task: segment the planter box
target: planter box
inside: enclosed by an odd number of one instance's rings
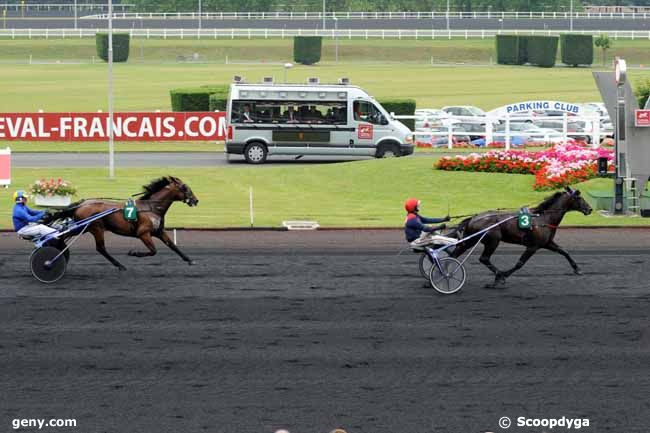
[[[66,207],[70,205],[72,201],[72,196],[69,195],[65,196],[56,195],[54,196],[50,196],[34,195],[34,201],[35,205],[43,207],[56,208],[61,208]]]

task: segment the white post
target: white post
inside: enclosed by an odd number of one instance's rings
[[[448,32],[450,29],[450,16],[449,18],[450,10],[450,0],[447,0],[446,19],[446,28]]]
[[[509,114],[506,114],[505,133],[505,148],[506,150],[510,150],[511,139],[510,132],[510,118]]]
[[[249,188],[249,207],[250,219],[250,223],[251,229],[254,225],[254,216],[253,197],[253,188],[251,185]]]
[[[486,146],[493,141],[493,126],[492,119],[487,117],[485,129],[486,127],[485,136],[485,142]]]
[[[453,124],[450,122],[448,125],[448,149],[452,149],[453,147]]]
[[[338,20],[335,16],[334,18],[335,32],[335,62],[338,63],[339,59],[339,52],[338,33]]]
[[[598,148],[600,145],[601,140],[600,137],[600,115],[597,115],[593,118],[592,123],[592,143],[591,143],[593,148]]]
[[[173,232],[173,241],[174,245],[177,245],[177,231],[174,227]]]
[[[109,178],[111,179],[115,178],[114,155],[113,118],[113,76],[112,72],[113,62],[113,39],[112,16],[112,0],[108,0],[108,109],[109,115],[108,122],[109,144]]]
[[[564,113],[563,114],[563,141],[566,143],[568,139],[568,116],[566,112]]]

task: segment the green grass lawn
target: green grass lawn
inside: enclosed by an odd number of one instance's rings
[[[255,226],[279,226],[283,220],[300,219],[314,219],[325,227],[361,226],[374,227],[400,227],[404,217],[402,205],[406,197],[415,196],[423,201],[423,215],[444,216],[449,206],[452,215],[464,214],[497,208],[517,208],[523,205],[533,205],[542,200],[548,193],[532,191],[533,176],[499,174],[437,171],[432,168],[435,157],[429,158],[401,158],[312,166],[254,167],[240,167],[205,169],[190,168],[174,169],[157,168],[118,170],[116,180],[108,181],[106,171],[101,169],[15,169],[13,183],[15,188],[25,188],[37,178],[62,176],[79,186],[79,197],[125,197],[139,191],[139,186],[158,176],[172,174],[181,178],[191,186],[200,200],[198,208],[189,208],[182,204],[176,204],[169,213],[168,225],[187,227],[249,227],[249,186],[254,188]],[[647,225],[649,221],[641,218],[608,219],[595,214],[587,217],[577,214],[569,214],[564,224],[597,225]],[[0,191],[0,228],[10,228],[11,197],[12,189]],[[584,190],[592,188],[599,190],[611,188],[611,181],[597,179],[578,186]]]
[[[183,39],[133,38],[130,45],[130,63],[155,63],[176,62],[197,57],[198,61],[214,63],[239,62],[283,62],[291,60],[293,39],[206,39],[187,38]],[[435,63],[453,63],[486,64],[495,63],[494,39],[449,39],[442,37],[434,40],[426,39],[350,39],[340,38],[338,42],[339,62],[346,63],[382,62]],[[90,63],[97,60],[94,38],[42,39],[5,39],[0,43],[0,60],[4,62],[29,62],[30,56],[33,62],[77,62]],[[650,40],[624,40],[615,40],[605,59],[608,65],[616,55],[625,58],[629,65],[650,65]],[[322,63],[335,62],[336,41],[326,38],[323,42]],[[602,51],[595,49],[595,64],[602,64]]]
[[[420,108],[459,104],[477,105],[487,110],[509,103],[534,99],[556,99],[571,102],[584,102],[601,100],[589,68],[550,68],[487,66],[430,66],[431,56],[435,62],[488,63],[493,49],[493,40],[344,40],[340,41],[341,63],[332,61],[332,40],[326,40],[323,61],[315,66],[297,66],[287,74],[290,82],[304,82],[308,77],[317,76],[324,82],[334,82],[344,75],[377,98],[399,97],[414,98]],[[279,81],[283,80],[284,71],[280,63],[291,60],[291,40],[187,40],[132,40],[131,61],[115,65],[115,110],[122,111],[170,110],[170,88],[230,82],[233,75],[242,73],[251,82],[261,81],[262,77],[272,75]],[[3,40],[0,44],[0,61],[9,62],[0,69],[1,89],[0,112],[33,112],[43,108],[46,112],[107,110],[107,67],[104,63],[64,64],[11,64],[30,54],[36,59],[47,61],[78,59],[95,54],[94,39],[41,39]],[[69,150],[74,151],[101,151],[104,144],[17,143],[11,145],[17,151]],[[637,56],[647,55],[650,65],[650,41],[617,41],[609,54],[624,54],[628,49],[628,63]],[[237,64],[211,63],[178,63],[175,59],[196,52],[206,60],[216,62],[219,56],[258,62]],[[167,143],[141,144],[126,143],[117,145],[119,151],[158,149],[162,151],[175,150],[177,145]],[[634,69],[630,74],[633,81],[648,77],[650,72]],[[183,144],[183,149],[199,150],[210,149],[210,144]],[[140,61],[141,48],[146,62]]]
[[[420,108],[457,104],[477,105],[487,110],[509,103],[534,99],[556,99],[571,102],[585,102],[601,99],[589,68],[546,68],[496,66],[490,67],[432,67],[428,65],[339,65],[326,63],[318,66],[298,66],[289,71],[289,82],[305,82],[308,77],[317,76],[324,82],[333,82],[345,75],[376,98],[393,97],[415,98]],[[93,111],[107,109],[107,65],[62,65],[11,65],[0,68],[3,96],[0,100],[0,110],[4,112],[29,111]],[[115,65],[115,110],[170,110],[169,90],[175,87],[222,83],[229,83],[235,74],[244,74],[250,82],[260,82],[264,76],[271,75],[282,81],[283,67],[274,65],[161,64],[127,64]],[[631,71],[632,81],[649,76],[649,72]]]

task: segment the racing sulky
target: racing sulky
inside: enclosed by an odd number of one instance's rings
[[[554,241],[555,234],[565,214],[571,211],[578,211],[586,215],[592,214],[592,209],[581,195],[580,191],[566,187],[564,191],[554,193],[537,206],[531,209],[532,224],[529,230],[523,230],[519,228],[517,220],[517,213],[513,213],[488,211],[463,220],[458,227],[458,232],[465,238],[503,220],[503,223],[490,230],[481,242],[485,245],[479,261],[495,274],[495,282],[487,287],[504,287],[507,278],[522,267],[540,249],[546,249],[564,256],[578,276],[582,274],[577,264],[568,253]],[[526,249],[512,269],[504,271],[499,270],[490,260],[501,241],[508,243],[523,245]],[[455,258],[459,257],[478,242],[479,237],[474,239],[459,243],[450,255]]]
[[[170,238],[164,229],[166,213],[174,202],[180,201],[191,207],[196,206],[199,201],[192,191],[190,187],[178,178],[170,176],[166,176],[155,180],[144,186],[139,199],[132,202],[136,209],[135,218],[129,222],[122,212],[115,212],[93,222],[88,226],[88,230],[94,237],[97,251],[116,267],[123,271],[127,269],[107,252],[105,245],[104,232],[108,231],[122,236],[135,237],[141,240],[147,248],[147,251],[129,251],[128,256],[141,257],[153,256],[158,252],[152,238],[158,238],[190,265],[195,263],[179,249]],[[51,220],[66,218],[72,218],[76,222],[108,210],[116,208],[122,208],[126,205],[118,200],[104,199],[85,199],[72,204],[67,208],[53,215]]]

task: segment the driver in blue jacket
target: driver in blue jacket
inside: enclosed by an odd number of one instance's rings
[[[445,222],[451,220],[449,216],[442,218],[429,218],[419,215],[419,207],[421,202],[417,199],[413,198],[408,198],[404,205],[407,215],[405,222],[405,235],[407,242],[411,243],[419,238],[425,233],[431,234],[431,239],[432,243],[447,245],[458,241],[456,239],[433,233],[446,227]],[[438,226],[432,226],[427,224],[438,224],[443,223]]]
[[[37,238],[55,232],[56,230],[39,222],[48,215],[47,212],[30,209],[27,205],[28,196],[23,191],[19,190],[14,193],[14,205],[12,217],[14,228],[19,236],[27,238]]]

